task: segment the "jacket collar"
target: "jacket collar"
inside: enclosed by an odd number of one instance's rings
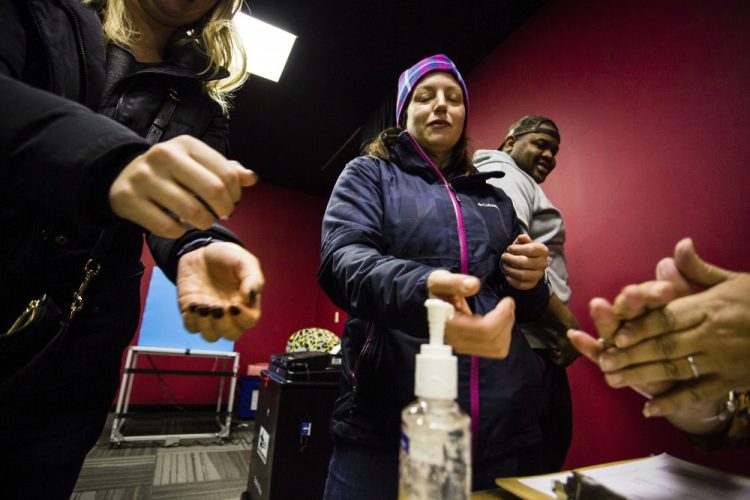
[[[396,165],[406,172],[436,180],[437,176],[434,172],[433,168],[426,162],[427,154],[420,148],[418,144],[410,135],[407,131],[402,131],[397,137],[391,149],[392,157]],[[499,178],[505,176],[504,172],[497,171],[487,172],[479,172],[475,170],[471,173],[454,176],[448,179],[452,185],[472,185],[478,183],[482,183],[491,178]]]
[[[108,75],[117,75],[124,77],[134,74],[144,74],[148,73],[182,77],[199,81],[209,81],[222,79],[228,77],[229,73],[224,67],[214,74],[210,72],[204,72],[208,64],[207,56],[190,44],[170,48],[166,51],[164,63],[144,68],[134,72],[131,71],[136,62],[133,54],[128,50],[115,44],[109,44],[107,52],[107,67]]]
[[[175,47],[170,47],[167,51],[164,61],[177,70],[187,71],[195,78],[205,81],[219,80],[227,77],[231,74],[223,67],[214,74],[211,72],[205,72],[209,62],[207,55],[191,44],[187,44]]]

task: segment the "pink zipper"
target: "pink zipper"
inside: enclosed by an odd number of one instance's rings
[[[451,185],[412,136],[406,131],[406,135],[413,144],[420,155],[428,164],[445,186],[452,201],[456,217],[460,251],[460,269],[462,274],[468,274],[468,259],[467,244],[463,216],[459,201]],[[479,388],[479,360],[477,356],[471,356],[470,383],[470,399],[472,438],[472,455],[476,447],[479,429],[479,411],[480,407]]]

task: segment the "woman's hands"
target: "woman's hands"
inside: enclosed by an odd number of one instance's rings
[[[543,277],[548,264],[547,258],[549,251],[545,244],[534,242],[527,234],[520,234],[501,256],[502,266],[508,283],[515,288],[521,290],[528,290],[534,288]]]
[[[264,285],[264,278],[257,258],[237,244],[226,242],[215,242],[187,253],[180,258],[176,280],[178,296],[178,302],[186,329],[192,332],[200,332],[205,339],[212,342],[222,337],[232,340],[240,339],[244,330],[256,324],[261,315],[260,302],[260,294]]]
[[[515,317],[515,304],[512,298],[503,298],[495,308],[484,316],[473,314],[465,298],[477,293],[480,288],[480,281],[476,277],[437,269],[429,275],[427,282],[429,297],[442,299],[452,304],[456,311],[454,317],[446,322],[445,333],[445,342],[453,347],[457,353],[493,358],[503,358],[507,356],[511,338],[511,332]]]
[[[223,219],[230,215],[241,196],[241,189],[255,184],[257,180],[255,174],[235,161],[231,161],[201,141],[189,136],[181,136],[155,145],[129,163],[114,181],[109,192],[110,205],[115,214],[137,224],[158,236],[176,238],[185,233],[187,223],[200,229],[207,229],[214,221],[214,214]]]
[[[570,331],[568,336],[580,351],[599,365],[612,387],[630,386],[655,398],[644,406],[645,416],[683,416],[692,412],[706,413],[706,408],[712,409],[731,390],[750,390],[750,274],[729,271],[705,262],[696,254],[691,240],[685,239],[676,244],[674,258],[663,259],[657,266],[657,280],[625,287],[612,304],[602,299],[593,299],[590,304],[592,317],[602,339],[613,347],[605,349],[600,343],[582,332]],[[692,293],[693,285],[706,289],[698,293]]]
[[[224,219],[230,215],[241,196],[241,188],[254,185],[258,177],[237,162],[231,161],[201,141],[189,136],[181,136],[153,146],[128,164],[114,181],[109,192],[109,200],[114,213],[141,226],[157,236],[176,238],[185,233],[187,224],[202,229],[210,228],[216,217]],[[233,341],[240,337],[245,329],[255,324],[260,316],[259,294],[264,283],[258,260],[241,246],[232,243],[218,242],[187,253],[180,258],[176,280],[179,305],[186,328],[192,332],[200,331],[206,340],[215,341],[222,336]]]
[[[502,299],[493,310],[483,316],[473,314],[465,298],[476,294],[480,289],[480,281],[476,277],[437,269],[428,276],[427,285],[430,297],[439,298],[453,305],[457,314],[446,323],[445,342],[450,345],[459,353],[492,358],[503,358],[507,356],[510,345],[511,333],[515,318],[515,302],[509,297]],[[502,266],[509,284],[518,290],[528,290],[534,288],[543,277],[547,266],[548,249],[545,245],[533,242],[528,235],[520,234],[501,257]]]

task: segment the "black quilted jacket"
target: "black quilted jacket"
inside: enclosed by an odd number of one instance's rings
[[[102,227],[118,225],[115,241],[103,262],[102,271],[92,284],[90,315],[98,309],[96,301],[106,302],[113,321],[117,321],[117,304],[132,303],[138,288],[131,285],[140,280],[143,229],[118,219],[111,211],[108,202],[109,185],[129,161],[149,147],[144,137],[170,89],[176,91],[181,99],[162,137],[162,141],[185,133],[198,137],[223,153],[227,152],[228,120],[217,105],[201,91],[201,78],[195,74],[204,67],[201,55],[187,47],[171,53],[164,64],[137,68],[130,53],[115,46],[105,50],[98,15],[78,0],[3,0],[0,4],[0,112],[3,116],[0,131],[0,222],[1,229],[0,258],[0,327],[4,327],[32,297],[43,291],[52,294],[61,305],[69,302],[70,294],[81,277],[83,266]],[[207,232],[191,231],[177,241],[149,237],[150,248],[160,266],[173,277],[176,266],[175,254],[183,245]],[[218,226],[208,232],[220,239],[237,241],[231,233]],[[124,322],[131,335],[137,325],[129,314]]]

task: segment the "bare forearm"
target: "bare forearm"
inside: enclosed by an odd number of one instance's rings
[[[577,319],[566,305],[553,293],[550,298],[547,308],[540,318],[530,324],[542,331],[546,332],[546,336],[554,342],[556,348],[553,354],[553,361],[557,364],[564,367],[568,366],[578,357],[579,353],[570,342],[567,336],[567,331],[570,329],[578,330],[579,326]]]
[[[558,298],[556,294],[552,294],[550,298],[548,306],[545,312],[538,321],[541,325],[554,330],[559,333],[562,338],[566,338],[566,333],[568,329],[580,329],[579,324],[576,318],[568,307]]]

